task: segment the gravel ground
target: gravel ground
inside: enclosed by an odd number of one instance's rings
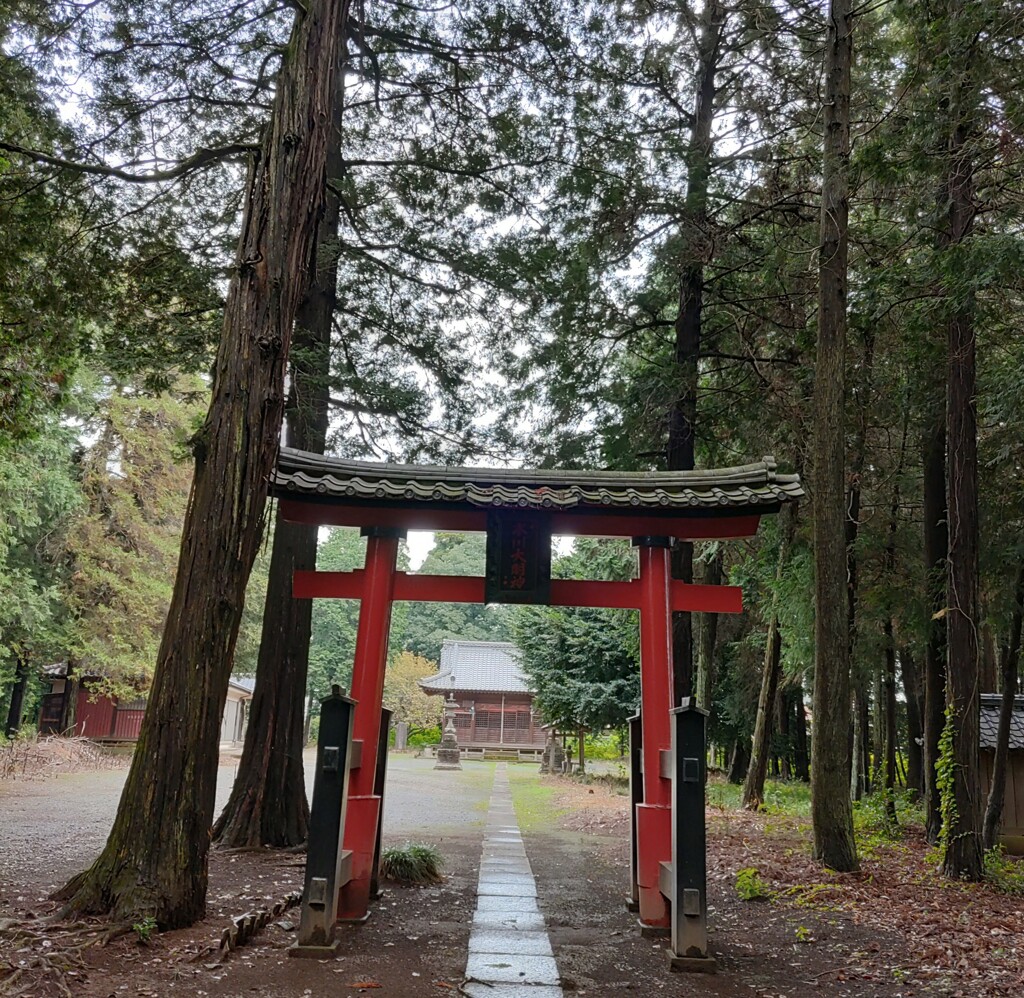
[[[89,864],[102,849],[114,818],[128,771],[127,766],[117,769],[64,774],[42,781],[0,781],[0,905],[14,895],[46,893]],[[433,840],[469,832],[480,836],[494,769],[492,763],[468,762],[454,781],[449,773],[433,771],[433,761],[395,754],[389,761],[384,820],[385,838],[390,843],[400,843],[428,833]],[[217,788],[217,813],[226,802],[237,770],[238,752],[222,755]],[[311,793],[315,750],[306,751],[307,794]]]

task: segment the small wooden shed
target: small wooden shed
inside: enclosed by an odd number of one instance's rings
[[[146,704],[146,697],[140,696],[131,700],[120,700],[105,690],[102,678],[94,675],[68,676],[66,661],[47,667],[44,677],[50,684],[49,690],[43,694],[39,722],[39,731],[43,734],[69,734],[103,742],[134,742],[138,740]],[[231,677],[221,726],[221,743],[239,744],[244,738],[255,682],[253,678]]]
[[[1004,804],[1000,829],[1000,840],[1009,853],[1024,855],[1024,696],[1016,696],[1011,724]],[[1001,701],[1002,697],[998,694],[981,694],[980,728],[981,769],[984,794],[987,798],[991,783]]]

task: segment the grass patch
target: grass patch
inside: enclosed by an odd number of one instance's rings
[[[441,882],[441,870],[443,862],[440,852],[433,846],[420,843],[407,843],[402,847],[393,847],[383,851],[380,863],[380,873],[383,878],[400,883],[413,884],[427,884]]]
[[[880,848],[894,845],[902,840],[908,823],[924,824],[924,805],[912,792],[904,790],[889,791],[882,789],[853,802],[853,814],[855,838],[859,855],[863,858],[872,858]]]
[[[509,782],[517,818],[521,831],[526,832],[537,829],[550,830],[556,827],[558,817],[567,812],[554,804],[555,788],[551,783],[542,782],[537,774],[536,767],[532,764],[510,765],[508,769]]]
[[[611,773],[593,774],[588,772],[581,774],[575,774],[570,778],[581,785],[592,786],[601,786],[618,795],[625,796],[629,794],[629,777],[625,770],[625,766],[620,766],[621,772]]]
[[[802,781],[779,781],[769,780],[765,782],[764,802],[761,813],[799,817],[810,817],[810,786]],[[730,783],[723,778],[713,778],[708,781],[706,793],[708,805],[723,810],[738,810],[741,806],[742,786]]]

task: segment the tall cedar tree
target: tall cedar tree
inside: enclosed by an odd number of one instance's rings
[[[980,881],[984,873],[982,842],[983,821],[979,758],[980,602],[979,571],[976,348],[973,295],[952,289],[949,297],[947,415],[947,489],[949,548],[947,580],[948,620],[947,721],[952,737],[952,758],[939,761],[952,769],[951,785],[943,788],[943,871],[950,877]],[[954,250],[970,240],[975,215],[973,142],[975,135],[978,96],[972,66],[975,56],[973,30],[964,32],[965,4],[960,0],[951,0],[945,13],[950,34],[949,57],[955,70],[950,80],[946,203],[949,247]]]
[[[231,848],[261,845],[280,847],[295,846],[306,840],[309,815],[302,758],[307,677],[312,619],[312,601],[295,599],[292,594],[293,571],[316,569],[318,526],[287,522],[277,511],[253,700],[237,776],[228,801],[214,826],[213,839]],[[319,226],[316,267],[310,287],[298,313],[290,367],[291,381],[285,421],[288,446],[323,454],[328,430],[330,345],[338,278],[338,228],[341,201],[328,189],[324,214]],[[339,88],[334,95],[326,172],[329,179],[341,176],[343,170],[341,125],[344,99],[343,70],[338,73]],[[345,46],[342,42],[340,57],[345,62]]]
[[[278,446],[284,403],[284,377],[293,325],[312,264],[325,187],[325,164],[346,0],[311,0],[297,12],[282,64],[270,120],[248,178],[236,270],[230,283],[209,413],[194,443],[196,472],[184,527],[178,571],[143,727],[110,837],[97,861],[58,892],[69,912],[110,913],[128,923],[149,915],[163,929],[188,925],[204,916],[221,719],[249,573],[261,538],[268,482]]]
[[[853,48],[852,0],[832,0],[829,10],[825,67],[823,168],[820,223],[818,335],[814,393],[813,498],[815,565],[815,628],[814,739],[811,770],[812,810],[815,858],[839,872],[858,869],[848,788],[849,766],[847,735],[850,718],[850,661],[846,598],[846,574],[844,476],[844,403],[848,269],[848,179],[850,144],[850,101]]]
[[[947,621],[945,613],[945,572],[948,549],[948,538],[945,487],[946,463],[945,405],[934,405],[930,408],[922,442],[922,475],[924,531],[923,549],[927,600],[930,612],[926,628],[924,668],[923,759],[923,788],[926,808],[925,829],[927,840],[934,845],[938,844],[942,826],[940,795],[937,780],[940,741],[945,717]],[[938,399],[944,395],[946,377],[945,342],[941,346],[941,379],[935,387]]]
[[[776,584],[771,594],[762,676],[750,760],[742,795],[742,807],[755,811],[762,807],[768,766],[773,722],[775,715],[778,690],[782,672],[782,633],[779,621],[779,586],[783,581],[796,529],[796,509],[786,506],[781,514],[784,520],[777,561]]]
[[[699,57],[690,147],[687,153],[687,189],[684,207],[686,258],[679,277],[679,304],[675,324],[674,360],[680,376],[680,394],[670,408],[667,456],[668,470],[692,470],[695,466],[697,403],[705,272],[714,245],[709,232],[708,193],[714,144],[715,80],[718,71],[722,36],[726,19],[726,8],[717,0],[706,0],[702,14],[699,39]],[[673,617],[674,699],[676,703],[693,692],[693,626],[691,613],[675,613]],[[693,583],[693,544],[684,541],[673,548],[673,575],[687,583]]]
[[[1024,563],[1019,567],[1014,590],[1014,602],[1007,641],[1001,650],[1000,659],[1001,702],[990,788],[986,805],[983,829],[983,845],[986,850],[994,848],[997,844],[997,835],[1004,805],[1011,725],[1015,705],[1022,630],[1024,623]]]

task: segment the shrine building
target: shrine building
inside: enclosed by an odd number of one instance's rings
[[[438,674],[419,681],[419,685],[427,694],[441,696],[446,700],[445,714],[453,718],[460,748],[470,753],[509,749],[542,751],[546,736],[540,716],[533,711],[534,694],[522,669],[519,649],[513,643],[445,639],[442,646]]]

